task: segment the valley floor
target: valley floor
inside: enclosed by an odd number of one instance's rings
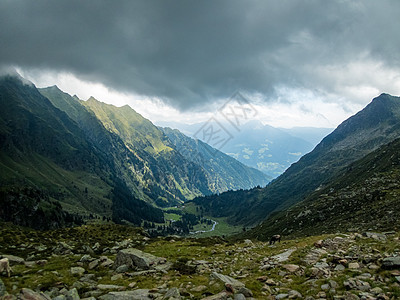
[[[9,260],[12,270],[11,276],[7,277],[5,273],[0,274],[0,295],[5,299],[93,299],[281,299],[289,298],[326,299],[400,299],[400,233],[356,233],[315,236],[283,241],[274,245],[263,242],[247,240],[239,241],[226,240],[220,237],[198,238],[183,238],[176,236],[150,239],[142,229],[116,225],[92,225],[42,232],[2,223],[0,227],[0,256]]]

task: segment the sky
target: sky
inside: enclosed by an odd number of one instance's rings
[[[400,0],[329,1],[263,0],[210,0],[98,1],[62,0],[56,1],[0,0],[0,67],[15,67],[20,74],[40,87],[56,85],[63,90],[84,100],[92,96],[99,100],[119,106],[127,104],[154,122],[171,121],[186,123],[203,122],[211,117],[221,118],[221,108],[239,92],[257,113],[251,117],[276,127],[310,126],[333,127],[361,109],[380,93],[400,95]]]

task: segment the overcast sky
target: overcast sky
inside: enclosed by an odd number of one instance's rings
[[[400,1],[344,1],[284,1],[236,1],[232,0],[200,1],[80,1],[46,1],[0,0],[0,66],[15,66],[22,74],[39,86],[56,84],[61,88],[84,99],[92,95],[102,101],[121,105],[127,103],[153,121],[168,120],[187,122],[201,121],[216,113],[221,104],[235,92],[240,91],[251,101],[258,112],[257,118],[274,126],[336,126],[347,117],[356,112],[381,93],[400,95]]]

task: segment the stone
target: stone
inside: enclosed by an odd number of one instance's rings
[[[324,269],[328,269],[329,267],[329,265],[325,262],[317,262],[314,266],[315,268]]]
[[[235,294],[234,296],[234,300],[246,300],[246,297],[242,294]]]
[[[102,290],[120,290],[125,288],[122,286],[106,284],[98,284],[97,287],[97,289]]]
[[[33,290],[25,288],[22,288],[19,295],[18,294],[18,299],[23,300],[50,300],[50,298],[45,295],[46,294],[34,292]]]
[[[357,262],[351,262],[353,263],[349,263],[348,266],[349,269],[359,269],[360,267],[359,263]]]
[[[276,300],[285,299],[289,297],[289,294],[282,293],[275,296],[275,298]]]
[[[120,273],[124,273],[128,271],[129,269],[129,267],[128,266],[124,264],[125,265],[122,265],[116,268],[115,272]]]
[[[223,291],[217,294],[213,295],[203,298],[201,299],[204,300],[226,300],[229,298],[227,297],[231,295],[231,294],[225,291]]]
[[[190,291],[195,292],[202,292],[206,290],[207,290],[207,286],[203,285],[198,285],[200,286],[197,286],[191,289]]]
[[[211,275],[212,278],[223,283],[225,286],[228,285],[232,286],[233,289],[238,290],[241,288],[245,287],[245,284],[229,276],[225,275],[215,272],[214,271]]]
[[[296,272],[300,267],[298,265],[292,264],[286,264],[282,266],[284,267],[283,268],[287,270],[292,273]]]
[[[181,299],[181,296],[179,291],[178,288],[174,287],[172,288],[170,288],[164,296],[163,299],[167,300],[170,299]]]
[[[290,256],[296,249],[297,248],[291,248],[287,250],[286,251],[279,254],[271,257],[270,259],[275,261],[278,262],[283,262],[288,260]]]
[[[10,265],[19,264],[24,264],[25,260],[22,258],[17,256],[11,255],[0,255],[0,259],[3,258],[7,258],[9,261]]]
[[[117,274],[115,275],[114,275],[111,277],[111,281],[114,281],[119,280],[123,278],[123,274]]]
[[[400,276],[395,276],[395,278],[399,283],[400,281]]]
[[[97,258],[96,260],[90,262],[88,266],[89,270],[92,270],[98,267],[100,262]]]
[[[114,263],[114,267],[115,269],[122,265],[126,265],[130,268],[138,268],[143,270],[147,270],[156,265],[159,264],[162,259],[153,255],[139,250],[134,248],[124,249],[119,251],[117,255],[116,259]]]
[[[80,297],[76,288],[72,288],[74,289],[69,290],[66,295],[66,300],[80,300]]]
[[[81,276],[85,273],[85,269],[81,267],[71,267],[70,270],[71,275],[76,276]]]
[[[98,297],[98,299],[103,300],[151,300],[152,298],[150,297],[149,290],[147,289],[138,289],[133,291],[113,292],[109,292],[108,294]]]
[[[295,290],[290,290],[288,293],[288,298],[291,299],[303,298],[302,294],[299,292]]]
[[[345,266],[341,264],[338,264],[334,269],[334,271],[344,271],[345,270]]]
[[[387,269],[389,269],[400,268],[400,257],[386,257],[388,258],[384,258],[382,262],[382,268]]]
[[[328,284],[323,284],[322,286],[321,284],[321,289],[324,290],[329,290],[330,289],[330,285]]]
[[[83,255],[79,261],[83,263],[88,263],[88,262],[92,261],[92,257],[90,255],[86,254],[84,255]]]
[[[363,233],[363,236],[369,238],[381,241],[385,241],[387,240],[386,235],[380,233],[370,232],[367,232]]]

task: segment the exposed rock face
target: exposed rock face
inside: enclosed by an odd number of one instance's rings
[[[229,276],[213,272],[211,275],[211,277],[223,283],[225,286],[228,285],[232,286],[235,290],[238,290],[246,286],[245,285],[245,284]]]
[[[166,260],[163,258],[157,257],[153,255],[139,250],[134,248],[130,248],[128,249],[120,250],[117,255],[114,265],[114,268],[117,268],[123,265],[125,265],[133,269],[147,270],[156,268],[159,265],[165,264]]]

